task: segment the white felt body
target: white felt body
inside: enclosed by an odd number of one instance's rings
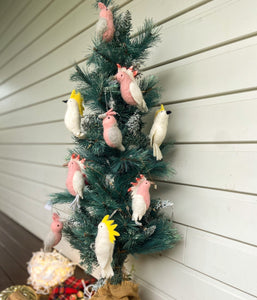
[[[44,241],[44,252],[51,252],[51,251],[53,247],[54,245],[55,247],[56,237],[56,236],[51,230],[47,235]]]
[[[121,151],[124,151],[125,149],[123,145],[122,144],[122,135],[120,129],[119,129],[117,124],[115,124],[110,128],[108,130],[108,137],[110,141],[113,145]]]
[[[168,124],[168,122],[169,114],[168,116],[165,110],[160,112],[159,112],[156,117],[153,124],[149,135],[150,141],[150,143],[153,148],[153,155],[157,160],[161,160],[162,158],[162,154],[159,148],[166,136]]]
[[[98,226],[98,231],[97,236],[95,242],[95,251],[98,262],[101,268],[101,274],[103,278],[111,278],[114,274],[113,270],[111,265],[113,257],[114,243],[111,243],[109,239],[109,233],[107,227],[104,223],[101,222]]]
[[[83,192],[85,184],[85,181],[82,173],[80,172],[82,171],[76,171],[73,176],[73,188],[77,195],[78,194],[83,200]]]
[[[81,138],[85,137],[84,136],[84,135],[81,131],[81,127],[80,129],[81,123],[81,119],[77,102],[74,99],[70,98],[67,103],[67,108],[64,120],[66,126],[69,131],[73,133],[76,137]]]
[[[137,104],[137,106],[141,111],[146,112],[148,111],[148,109],[145,102],[141,91],[135,80],[132,80],[129,86],[130,92],[134,100]]]
[[[147,208],[146,209],[146,204],[142,195],[132,195],[132,209],[133,213],[132,216],[132,220],[136,222],[136,223],[141,220],[144,215],[145,215]]]
[[[96,32],[97,36],[102,38],[102,37],[104,33],[107,29],[107,20],[104,18],[100,17],[96,25]]]

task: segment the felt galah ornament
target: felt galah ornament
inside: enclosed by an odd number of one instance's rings
[[[136,178],[136,182],[131,182],[132,186],[127,191],[131,193],[132,203],[132,209],[133,213],[132,215],[132,219],[136,224],[141,226],[142,224],[139,222],[145,214],[150,205],[150,195],[149,191],[151,184],[155,184],[152,182],[147,180],[144,175],[140,174],[140,178]]]
[[[83,200],[83,191],[85,186],[86,180],[85,182],[86,175],[82,172],[85,167],[84,163],[85,159],[80,160],[80,155],[76,156],[76,154],[72,154],[71,158],[68,164],[68,174],[66,182],[66,186],[68,190],[71,195],[75,196],[75,198],[71,204],[71,208],[78,207],[79,209],[80,205],[79,201],[81,197]]]
[[[159,148],[163,141],[165,137],[167,132],[168,122],[169,115],[171,114],[171,111],[166,111],[163,105],[161,103],[161,109],[157,110],[155,115],[154,122],[150,131],[149,137],[150,139],[150,144],[153,148],[153,156],[156,157],[156,160],[161,160],[163,157],[160,148]]]
[[[58,214],[54,213],[53,212],[52,218],[53,220],[51,224],[51,230],[46,237],[44,241],[44,252],[50,252],[54,246],[56,246],[60,241],[62,237],[62,233],[63,223],[60,221],[59,216]]]
[[[118,70],[117,74],[115,76],[116,80],[120,83],[120,89],[121,95],[124,101],[128,104],[133,106],[137,106],[139,110],[143,112],[147,112],[148,110],[141,91],[134,77],[136,76],[137,72],[138,71],[133,71],[133,68],[131,67],[128,69],[117,64]]]
[[[101,274],[103,278],[111,278],[114,274],[111,264],[112,263],[114,246],[115,238],[116,240],[115,236],[120,236],[120,235],[115,229],[117,226],[117,224],[113,224],[115,220],[109,220],[109,215],[106,215],[99,224],[98,226],[98,230],[97,235],[95,241],[95,253],[99,264],[101,268]]]
[[[81,131],[81,118],[83,115],[83,109],[84,111],[83,103],[83,99],[80,93],[76,93],[74,89],[71,94],[69,99],[62,102],[67,103],[67,108],[64,120],[66,126],[69,131],[73,133],[76,137],[81,139],[85,138],[85,134]]]
[[[106,143],[109,147],[116,148],[120,150],[120,151],[124,151],[126,149],[125,148],[122,144],[122,135],[117,123],[117,122],[114,116],[115,115],[117,114],[112,108],[105,113],[98,116],[101,119],[103,119],[103,136]]]
[[[100,9],[99,19],[96,28],[96,32],[99,37],[103,39],[103,41],[108,42],[110,42],[113,38],[115,30],[113,20],[113,15],[110,9],[106,7],[103,3],[99,2],[98,5],[98,6]]]

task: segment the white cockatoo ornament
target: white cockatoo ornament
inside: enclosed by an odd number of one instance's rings
[[[67,108],[64,120],[66,126],[69,131],[73,133],[74,136],[81,139],[85,138],[85,134],[81,131],[81,117],[83,117],[83,113],[84,109],[83,104],[83,99],[80,93],[76,93],[74,89],[71,94],[69,99],[62,102],[67,103]]]
[[[117,226],[117,224],[113,224],[115,220],[109,220],[109,215],[106,215],[99,224],[98,227],[98,231],[95,242],[95,252],[97,259],[98,262],[101,268],[101,276],[104,278],[111,278],[114,274],[111,264],[113,259],[114,244],[115,240],[115,236],[120,236],[120,235],[115,229]]]
[[[160,148],[159,148],[161,145],[166,136],[167,131],[169,114],[171,114],[171,111],[166,111],[163,105],[161,103],[161,109],[157,110],[155,115],[154,122],[150,131],[150,135],[149,136],[150,140],[150,144],[153,148],[153,156],[156,157],[156,160],[161,160],[163,157]]]

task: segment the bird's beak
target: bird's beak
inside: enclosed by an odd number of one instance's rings
[[[154,185],[155,183],[156,182],[150,181],[150,184]]]
[[[68,166],[68,163],[65,163],[61,166],[66,167]]]
[[[113,80],[117,80],[117,76],[115,74],[113,77]]]
[[[172,113],[171,111],[166,111],[166,115],[167,113],[168,115]]]
[[[64,100],[61,102],[67,103],[68,101],[69,100]]]

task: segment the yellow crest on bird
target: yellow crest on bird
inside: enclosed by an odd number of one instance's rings
[[[111,243],[114,243],[115,239],[116,240],[115,236],[120,236],[120,235],[117,231],[113,230],[118,226],[117,224],[113,224],[114,222],[114,220],[108,220],[109,216],[110,215],[106,215],[102,220],[101,222],[105,224],[107,227],[109,234],[109,238]]]
[[[75,100],[77,102],[79,110],[81,116],[83,116],[84,107],[83,106],[83,98],[79,92],[78,91],[77,95],[75,90],[73,90],[70,97],[71,98]]]
[[[159,112],[164,111],[165,111],[165,109],[163,105],[164,104],[161,104],[161,108],[160,109],[156,111],[155,116],[156,117],[157,116]]]

